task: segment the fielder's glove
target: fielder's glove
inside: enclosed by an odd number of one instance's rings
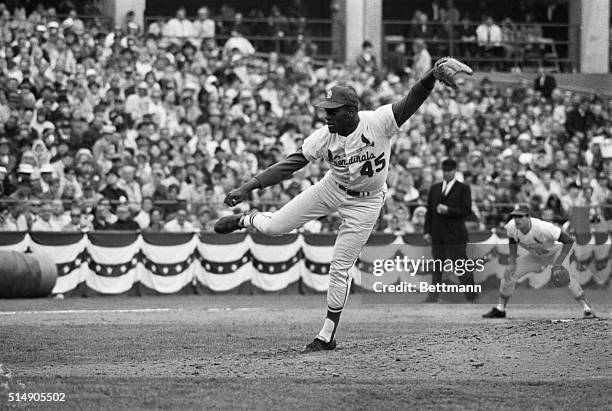
[[[459,73],[465,73],[469,75],[473,75],[473,71],[470,67],[456,59],[451,57],[443,57],[434,63],[433,73],[435,78],[450,87],[456,89],[455,76]]]
[[[560,265],[554,265],[551,271],[551,279],[553,283],[556,287],[562,287],[567,286],[570,282],[570,275],[566,268]]]

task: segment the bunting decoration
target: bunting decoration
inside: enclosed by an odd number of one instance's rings
[[[172,294],[181,292],[202,293],[271,293],[299,291],[305,293],[327,291],[336,234],[295,234],[273,237],[257,234],[238,233],[222,236],[214,234],[103,232],[78,233],[0,232],[0,250],[45,253],[57,265],[59,277],[53,290],[53,294],[85,295],[87,291],[103,294],[139,293],[133,290],[145,290],[160,294]],[[417,260],[431,258],[431,248],[420,235],[412,234],[397,236],[390,234],[372,234],[351,271],[355,291],[371,291],[374,283],[395,284],[402,282],[430,281],[431,274],[421,268],[412,272],[398,268],[385,269],[383,274],[375,274],[375,267],[385,261]],[[612,268],[612,240],[608,234],[597,233],[592,236],[581,237],[570,253],[570,264],[578,274],[578,282],[585,287],[609,287]],[[484,284],[493,280],[496,287],[508,262],[509,247],[503,233],[488,232],[471,233],[471,241],[468,245],[468,258],[483,260],[484,270],[474,272],[475,283]],[[522,286],[534,288],[549,286],[551,267],[543,267],[541,271],[530,274],[521,279]]]

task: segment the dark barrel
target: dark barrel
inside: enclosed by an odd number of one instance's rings
[[[49,295],[55,285],[58,276],[56,264],[47,255],[38,253],[34,254],[11,251],[0,251],[0,298],[16,298],[45,297]]]

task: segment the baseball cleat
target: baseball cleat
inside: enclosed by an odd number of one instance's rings
[[[482,315],[483,318],[504,318],[506,317],[506,313],[505,311],[501,311],[494,307],[488,312]]]
[[[308,353],[328,350],[332,350],[336,348],[336,343],[335,339],[330,342],[326,342],[320,339],[316,338],[302,350],[302,354]]]
[[[590,310],[585,310],[584,312],[583,319],[593,319],[597,318],[597,317],[594,312],[593,312]]]
[[[232,232],[244,228],[240,224],[240,220],[243,216],[240,214],[236,214],[227,216],[220,219],[215,223],[214,228],[214,232],[221,234],[227,234]]]

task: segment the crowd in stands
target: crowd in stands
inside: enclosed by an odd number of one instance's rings
[[[286,59],[271,51],[264,54],[237,29],[223,44],[210,34],[219,26],[206,23],[208,10],[202,9],[189,39],[173,36],[188,26],[181,10],[166,24],[144,30],[128,15],[127,24],[108,31],[91,22],[84,23],[73,10],[61,19],[53,9],[38,8],[27,16],[22,9],[9,10],[0,6],[0,230],[81,231],[88,230],[209,231],[218,217],[255,208],[272,212],[325,175],[326,163],[311,163],[282,184],[253,193],[251,199],[232,210],[223,204],[225,193],[296,150],[313,130],[324,125],[324,112],[315,110],[310,102],[321,98],[332,84],[345,83],[355,88],[365,110],[399,100],[417,80],[423,69],[405,70],[400,46],[394,67],[383,67],[375,60],[369,42],[356,62],[315,64],[305,38]],[[592,221],[612,220],[612,214],[604,205],[612,205],[612,170],[606,160],[608,143],[612,135],[612,101],[604,96],[574,94],[554,88],[545,90],[540,80],[515,87],[499,87],[487,80],[463,82],[457,92],[438,84],[430,97],[395,137],[391,159],[387,200],[376,230],[392,233],[422,233],[428,187],[441,178],[440,161],[449,156],[458,160],[458,178],[471,184],[474,203],[471,229],[493,228],[503,222],[510,205],[518,201],[531,204],[534,215],[563,224],[573,205],[592,206]],[[333,216],[307,224],[303,229],[312,232],[334,232],[340,219]]]

